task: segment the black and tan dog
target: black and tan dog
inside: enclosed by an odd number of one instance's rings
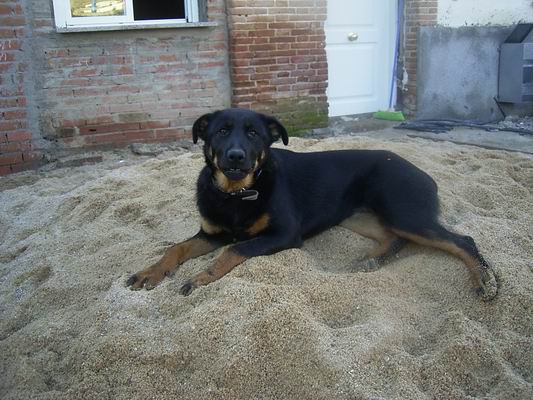
[[[431,177],[404,159],[389,151],[369,150],[348,150],[306,153],[297,153],[280,149],[271,149],[270,145],[280,138],[286,146],[289,139],[285,128],[274,118],[248,110],[228,109],[201,116],[193,125],[193,141],[203,140],[206,165],[197,180],[197,203],[202,220],[200,231],[190,239],[170,247],[160,261],[130,277],[126,284],[133,289],[152,289],[186,260],[205,254],[225,245],[232,244],[223,251],[209,268],[195,276],[181,287],[180,292],[185,296],[199,286],[208,284],[220,278],[250,257],[270,254],[286,249],[300,247],[304,239],[339,224],[377,241],[380,245],[356,266],[369,270],[379,267],[398,252],[406,242],[410,241],[446,251],[460,258],[469,268],[477,292],[485,301],[494,298],[498,291],[496,277],[492,269],[479,252],[473,239],[449,231],[438,222],[438,207],[437,186]],[[362,209],[371,211],[377,216],[375,224],[358,224],[353,216]]]

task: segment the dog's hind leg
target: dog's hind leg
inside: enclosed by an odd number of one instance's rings
[[[393,237],[382,243],[376,248],[369,253],[365,259],[353,263],[351,267],[367,272],[374,271],[387,263],[396,256],[398,252],[402,249],[407,242],[405,239],[397,237]]]
[[[469,236],[463,236],[449,231],[436,222],[429,228],[425,228],[416,232],[393,228],[390,230],[400,237],[414,242],[423,245],[436,248],[445,251],[454,255],[461,259],[469,269],[472,280],[477,293],[483,300],[487,301],[492,299],[497,295],[498,289],[498,280],[496,274],[492,268],[481,255],[473,239]]]
[[[377,241],[380,244],[359,260],[354,261],[350,268],[354,270],[371,271],[377,269],[392,259],[403,247],[408,241],[399,237],[384,226],[374,214],[364,212],[357,213],[342,222],[340,226],[351,230],[363,236]]]

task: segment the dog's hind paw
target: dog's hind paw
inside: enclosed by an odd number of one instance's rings
[[[499,287],[499,280],[495,272],[492,267],[488,266],[483,266],[480,271],[481,285],[476,290],[477,293],[483,301],[489,301],[493,299],[497,296]]]
[[[350,265],[350,269],[354,272],[372,272],[378,270],[380,267],[379,262],[375,259],[373,258],[369,258],[371,259],[361,260],[357,260],[351,263]]]
[[[190,295],[192,292],[196,287],[196,286],[193,282],[189,281],[187,281],[179,290],[179,291],[181,295],[186,296]]]

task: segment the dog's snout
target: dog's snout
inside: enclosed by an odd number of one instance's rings
[[[228,151],[227,156],[230,161],[234,163],[240,163],[244,162],[245,158],[245,153],[242,149],[234,148],[229,150]]]

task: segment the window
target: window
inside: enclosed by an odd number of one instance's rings
[[[60,31],[81,31],[151,27],[164,27],[190,23],[196,23],[200,21],[198,3],[203,0],[53,0],[56,29]]]

